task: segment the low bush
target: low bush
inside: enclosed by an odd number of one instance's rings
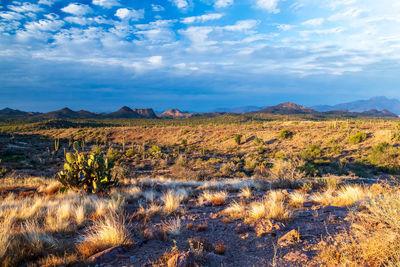
[[[366,133],[364,132],[358,132],[354,134],[349,137],[349,143],[353,144],[357,144],[363,142],[367,137]]]
[[[291,130],[287,129],[284,129],[279,132],[279,137],[284,140],[287,139],[288,139],[292,138],[294,134]]]

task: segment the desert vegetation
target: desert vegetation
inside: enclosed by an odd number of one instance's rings
[[[398,184],[400,159],[398,121],[394,119],[320,120],[303,117],[257,117],[251,119],[241,116],[168,120],[110,120],[37,122],[25,124],[18,122],[2,123],[0,138],[0,261],[3,266],[42,266],[81,265],[105,263],[115,266],[184,266],[247,266],[394,266],[398,265],[400,188]]]

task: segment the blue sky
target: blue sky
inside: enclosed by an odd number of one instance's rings
[[[309,106],[320,104],[332,104],[381,95],[399,98],[400,2],[396,0],[145,0],[97,0],[63,1],[59,0],[3,1],[0,6],[0,108],[7,107],[37,111],[48,111],[67,106],[73,109],[86,109],[94,111],[112,111],[124,105],[141,108],[152,107],[157,110],[172,108],[194,111],[207,111],[222,107],[233,107],[249,105],[266,106],[290,101]]]

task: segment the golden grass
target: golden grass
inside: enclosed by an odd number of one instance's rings
[[[46,257],[39,259],[38,262],[39,265],[45,267],[51,267],[62,266],[71,265],[77,262],[78,262],[79,259],[77,254],[65,254],[67,255],[60,256],[54,255],[50,255]]]
[[[252,193],[251,188],[247,187],[245,187],[241,189],[239,193],[239,196],[247,199],[251,199],[252,197]]]
[[[400,193],[399,189],[393,189],[384,193],[378,197],[374,197],[367,201],[363,202],[364,209],[354,214],[351,218],[353,222],[348,232],[333,236],[333,239],[327,243],[320,244],[319,249],[319,256],[323,264],[331,266],[400,266]]]
[[[163,221],[162,223],[162,227],[164,232],[175,236],[179,235],[181,230],[181,221],[179,217],[175,218],[168,221]]]
[[[254,201],[247,205],[244,203],[232,202],[229,206],[219,213],[222,216],[228,216],[234,219],[244,219],[245,222],[248,223],[254,222],[261,219],[266,218],[274,219],[284,221],[290,219],[292,215],[291,208],[287,203],[286,195],[279,191],[272,191],[263,199],[259,201]]]
[[[342,187],[338,190],[336,190],[329,188],[324,192],[320,193],[320,192],[315,193],[311,196],[311,200],[312,200],[322,205],[331,205],[341,207],[350,206],[354,204],[359,201],[364,200],[368,198],[370,194],[363,186],[357,185],[347,185]]]
[[[210,191],[205,191],[200,195],[199,200],[200,205],[202,205],[205,201],[209,202],[213,205],[216,206],[220,206],[225,204],[226,203],[226,199],[228,195],[229,194],[225,191],[212,192]]]
[[[77,246],[78,251],[84,256],[89,256],[95,253],[108,248],[119,245],[132,245],[133,243],[131,239],[130,232],[126,225],[123,217],[115,214],[102,220],[96,221],[94,223],[86,232],[83,237],[83,241],[79,244]]]
[[[290,194],[290,204],[291,206],[299,208],[303,206],[303,204],[306,200],[307,199],[307,195],[305,193],[301,192],[294,192]]]
[[[222,216],[228,216],[234,219],[237,219],[242,218],[245,216],[246,212],[246,204],[244,203],[232,202],[229,206],[219,213]]]
[[[182,195],[177,193],[177,192],[169,190],[163,197],[164,205],[163,209],[166,214],[170,214],[177,211],[183,198]]]

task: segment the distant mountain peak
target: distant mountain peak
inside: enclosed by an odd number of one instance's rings
[[[377,96],[369,99],[363,100],[359,100],[351,102],[343,103],[330,106],[328,105],[321,105],[310,107],[316,110],[321,112],[337,110],[347,110],[353,112],[359,112],[370,111],[374,109],[378,111],[381,110],[381,111],[385,110],[395,114],[400,114],[400,101],[396,99],[390,99],[384,96]]]
[[[183,112],[178,109],[174,108],[175,109],[170,109],[158,115],[158,117],[163,118],[187,118],[192,116],[192,114],[188,112]]]
[[[305,114],[312,113],[316,112],[312,109],[290,102],[284,102],[286,103],[279,104],[275,106],[264,108],[256,112],[264,113],[279,114]]]
[[[118,111],[131,112],[132,112],[134,111],[130,108],[126,106],[121,107]]]

